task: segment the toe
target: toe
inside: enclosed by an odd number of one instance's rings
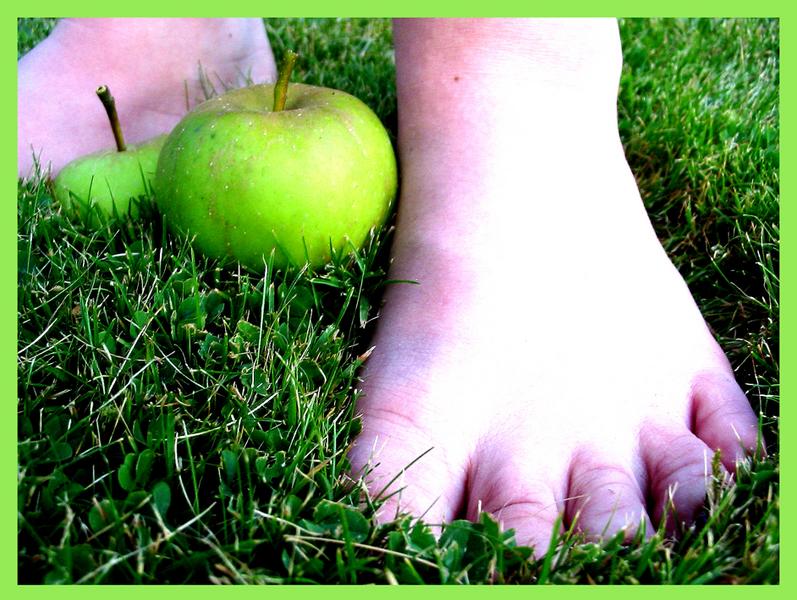
[[[533,492],[527,490],[515,497],[509,496],[501,506],[489,511],[499,522],[503,530],[515,530],[515,539],[518,545],[531,547],[537,558],[544,556],[548,551],[554,531],[556,521],[560,513],[553,492],[549,489],[540,489]]]
[[[732,377],[719,375],[707,375],[699,377],[693,388],[692,428],[695,434],[709,447],[714,450],[720,450],[723,462],[726,468],[733,470],[735,462],[743,458],[746,454],[755,452],[758,442],[758,421],[744,393]]]
[[[403,419],[400,412],[386,412],[382,410],[364,416],[364,428],[349,453],[349,457],[352,467],[352,476],[356,479],[363,478],[372,498],[382,503],[376,518],[381,522],[387,522],[404,513],[423,519],[427,524],[438,525],[453,520],[462,501],[465,468],[456,461],[445,447],[428,432]]]
[[[488,512],[499,522],[503,531],[514,530],[517,545],[532,547],[536,557],[544,556],[548,550],[561,509],[554,487],[549,483],[553,479],[531,469],[531,465],[523,462],[521,456],[504,451],[482,452],[472,467],[468,495],[467,518],[477,521],[479,512]]]
[[[497,520],[504,531],[514,530],[515,540],[518,545],[531,547],[537,558],[544,556],[548,550],[560,512],[555,496],[551,488],[544,484],[537,485],[529,484],[515,490],[507,490],[507,494],[501,494],[481,506],[482,511],[490,513]]]
[[[666,515],[668,532],[673,532],[678,526],[692,524],[703,507],[709,482],[712,475],[712,461],[714,452],[702,441],[690,432],[676,426],[665,428],[648,426],[643,429],[640,435],[640,444],[641,454],[646,467],[653,522],[658,524]]]
[[[647,537],[655,532],[646,513],[644,493],[631,469],[617,461],[609,459],[601,460],[598,452],[582,450],[576,453],[571,465],[568,494],[565,504],[565,523],[575,523],[577,528],[591,539],[612,538],[623,529],[625,533],[625,539],[630,541],[638,532],[640,527],[644,528]]]

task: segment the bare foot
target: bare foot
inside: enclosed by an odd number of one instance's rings
[[[713,451],[720,448],[726,468],[756,443],[756,419],[724,355],[709,332],[685,284],[665,254],[650,225],[618,136],[615,107],[621,57],[614,21],[522,22],[454,22],[410,21],[395,25],[403,181],[391,278],[416,280],[419,285],[395,284],[388,291],[372,354],[363,375],[363,430],[350,456],[356,470],[374,468],[366,480],[375,494],[401,473],[389,491],[403,490],[386,505],[387,519],[399,508],[435,524],[488,511],[517,532],[517,540],[544,554],[558,514],[591,536],[612,535],[623,527],[631,536],[642,522],[649,534],[662,517],[670,491],[680,518],[689,522],[703,503]],[[481,35],[498,37],[488,55]]]
[[[114,94],[126,140],[134,144],[169,131],[187,111],[187,105],[193,106],[206,98],[199,77],[200,66],[217,91],[239,86],[249,77],[255,81],[273,81],[277,72],[262,21],[258,19],[62,19],[50,35],[18,62],[18,175],[30,176],[34,153],[43,167],[50,163],[53,175],[72,159],[97,150],[113,147],[114,143],[103,108],[95,96],[95,88],[106,83]]]

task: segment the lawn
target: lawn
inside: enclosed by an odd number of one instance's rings
[[[486,515],[479,523],[453,522],[437,540],[426,525],[406,518],[380,526],[373,521],[374,508],[346,478],[346,451],[359,429],[353,405],[360,357],[368,345],[385,279],[391,229],[380,232],[357,256],[320,269],[256,273],[219,264],[194,253],[186,240],[169,234],[149,201],[142,220],[119,219],[96,231],[66,216],[53,202],[44,177],[35,177],[18,184],[18,581],[22,583],[778,583],[779,579],[779,95],[779,29],[777,20],[623,20],[621,24],[625,59],[619,105],[621,132],[630,163],[660,239],[690,287],[760,418],[770,456],[740,465],[733,484],[713,483],[703,519],[676,540],[658,534],[648,541],[587,543],[570,531],[536,562]],[[277,58],[289,47],[303,54],[293,80],[343,89],[363,99],[395,134],[396,106],[390,21],[269,19],[266,24]],[[18,53],[23,54],[49,32],[52,19],[20,19]]]

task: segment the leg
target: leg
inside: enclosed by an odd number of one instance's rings
[[[49,36],[19,61],[18,175],[30,175],[34,153],[45,168],[49,162],[55,175],[68,161],[85,154],[114,145],[104,112],[94,93],[98,85],[107,84],[115,96],[126,140],[135,143],[169,131],[187,111],[187,104],[193,106],[204,98],[199,76],[200,65],[217,90],[240,85],[247,74],[256,81],[275,80],[276,68],[262,21],[258,19],[62,19]]]
[[[395,22],[402,191],[390,278],[418,280],[419,285],[393,285],[387,293],[372,355],[363,374],[363,430],[350,456],[355,469],[373,468],[366,481],[376,493],[415,458],[432,448],[389,489],[405,488],[386,505],[439,522],[488,510],[517,532],[518,540],[545,551],[557,513],[572,521],[578,512],[580,528],[594,536],[657,521],[662,515],[668,490],[677,484],[674,499],[680,515],[689,521],[705,496],[705,468],[714,448],[721,448],[726,466],[756,442],[756,419],[723,354],[709,332],[687,288],[656,239],[623,153],[617,129],[616,96],[622,60],[615,21],[567,20],[416,20]]]

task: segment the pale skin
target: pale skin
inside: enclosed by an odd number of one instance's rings
[[[258,19],[61,19],[47,38],[19,60],[18,68],[18,171],[20,176],[30,175],[35,153],[43,167],[50,164],[53,175],[75,157],[114,146],[105,112],[93,92],[99,85],[107,85],[117,100],[116,105],[127,143],[138,143],[170,130],[187,113],[187,105],[192,107],[206,98],[198,75],[200,67],[217,91],[240,86],[246,77],[258,82],[276,80],[276,67],[262,22]]]
[[[612,20],[399,20],[395,22],[401,192],[390,277],[419,283],[392,285],[386,294],[371,355],[364,368],[358,405],[364,427],[350,453],[354,475],[362,473],[373,494],[399,475],[379,518],[389,519],[402,510],[438,524],[488,511],[540,556],[546,549],[558,514],[594,539],[624,530],[631,537],[640,525],[651,535],[671,499],[682,522],[690,523],[702,506],[712,455],[719,448],[725,469],[757,446],[757,418],[682,280],[656,238],[623,153],[617,127],[616,102],[621,60],[617,23]],[[184,69],[175,64],[164,81],[152,72],[154,90],[128,110],[157,118],[138,133],[143,136],[166,131],[184,110],[183,80],[197,60],[186,46]],[[23,145],[37,139],[55,168],[90,145],[47,133],[67,126],[55,112],[20,124]],[[274,66],[262,26],[232,57],[221,56],[226,45],[213,47],[220,65],[251,68],[273,80]],[[42,79],[47,62],[34,56],[20,61],[21,97]],[[122,54],[112,68],[119,89],[135,89],[127,68],[139,77],[137,57]],[[69,30],[34,49],[58,58]],[[108,136],[98,115],[80,126],[95,132],[95,145]],[[97,81],[80,77],[90,99]],[[42,107],[31,100],[26,114],[37,116]],[[79,92],[72,78],[64,79],[65,91]]]

